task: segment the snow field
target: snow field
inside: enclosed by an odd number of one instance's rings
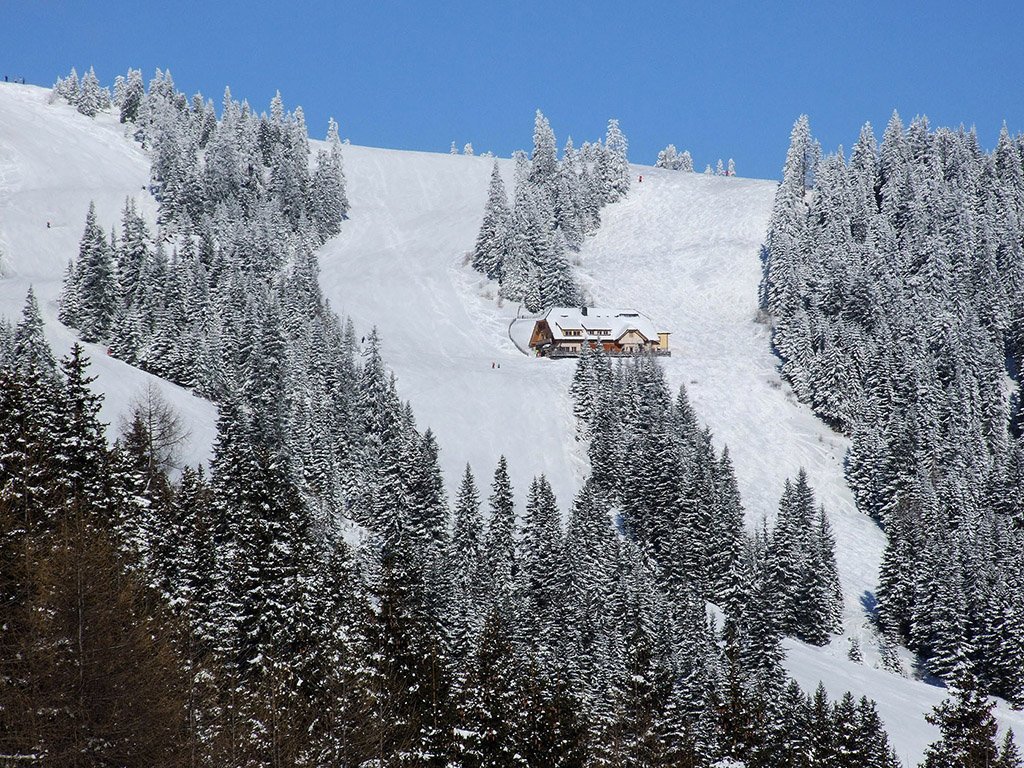
[[[20,319],[29,285],[34,287],[46,325],[46,334],[56,357],[66,356],[75,340],[74,334],[57,322],[57,302],[67,261],[77,254],[89,203],[95,201],[98,221],[108,235],[115,224],[119,231],[125,197],[133,196],[150,222],[155,219],[156,203],[142,188],[149,182],[149,159],[137,144],[123,137],[123,128],[115,115],[103,114],[90,120],[65,103],[48,104],[49,89],[3,82],[0,86],[0,314],[15,324]],[[97,379],[93,387],[106,394],[100,418],[111,425],[108,437],[116,437],[119,419],[128,411],[131,401],[145,389],[147,382],[155,383],[166,400],[177,410],[192,437],[179,456],[183,464],[207,463],[216,433],[214,405],[180,388],[106,355],[102,345],[82,344],[92,362],[88,372]]]
[[[320,255],[322,288],[337,313],[352,317],[361,336],[375,324],[382,338],[382,356],[397,376],[400,397],[411,401],[420,429],[432,428],[441,446],[440,463],[452,496],[468,461],[485,498],[500,455],[506,455],[517,500],[522,503],[532,477],[545,472],[564,511],[584,478],[584,466],[565,447],[574,427],[567,397],[573,366],[529,359],[516,349],[506,332],[518,305],[495,303],[496,288],[465,265],[466,253],[472,249],[482,216],[493,159],[488,158],[394,151],[348,146],[343,149],[348,194],[352,207],[341,236],[324,246]],[[502,161],[502,173],[511,181],[511,161]]]
[[[823,650],[787,640],[787,670],[809,691],[823,680],[832,698],[847,690],[876,699],[897,754],[911,766],[938,733],[922,716],[944,697],[944,690],[875,669],[877,658],[865,612],[875,587],[884,538],[877,526],[856,511],[842,475],[847,441],[821,424],[780,379],[766,327],[756,323],[760,251],[776,183],[636,167],[630,196],[604,210],[602,227],[579,254],[581,280],[598,305],[637,308],[671,332],[672,357],[663,360],[671,388],[685,384],[697,416],[713,430],[718,447],[728,444],[751,528],[773,518],[784,480],[803,466],[833,525],[845,600],[844,634]],[[378,326],[384,358],[397,376],[400,396],[411,401],[421,430],[432,427],[441,447],[441,463],[451,495],[469,461],[485,499],[499,455],[506,455],[520,510],[531,478],[545,472],[565,512],[587,472],[581,444],[576,443],[568,393],[574,362],[523,356],[507,333],[519,307],[495,302],[495,287],[465,265],[483,214],[492,159],[344,146],[344,158],[351,212],[341,234],[321,251],[321,287],[337,313],[353,317],[360,337]],[[90,199],[106,232],[119,225],[125,196],[135,196],[151,222],[157,207],[147,192],[148,159],[111,114],[90,120],[63,104],[48,104],[48,89],[0,83],[0,314],[18,320],[29,284],[34,284],[55,354],[65,355],[75,338],[56,322],[56,303],[66,262],[76,253]],[[107,393],[102,418],[114,424],[147,381],[154,381],[191,429],[193,438],[181,459],[192,464],[208,460],[215,433],[215,409],[210,403],[107,356],[103,347],[87,344],[97,388]],[[998,718],[1024,736],[1024,716],[999,703]],[[866,664],[848,662],[846,652],[850,637],[860,638]],[[511,185],[511,160],[500,162],[507,186]]]

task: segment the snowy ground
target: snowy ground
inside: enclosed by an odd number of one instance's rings
[[[807,408],[797,402],[780,378],[767,327],[756,323],[758,285],[761,275],[759,256],[776,184],[772,182],[645,169],[643,183],[635,183],[626,202],[608,208],[604,225],[582,252],[582,272],[596,304],[636,308],[650,315],[658,326],[671,330],[672,357],[662,360],[672,387],[684,384],[699,418],[710,426],[720,446],[729,446],[750,525],[759,525],[763,517],[773,518],[785,479],[804,467],[818,498],[828,509],[837,536],[844,544],[836,554],[844,587],[847,633],[861,633],[864,614],[862,601],[871,599],[885,541],[882,532],[866,517],[857,513],[843,477],[843,460],[848,441],[821,424]]]
[[[375,324],[382,338],[383,356],[396,373],[401,396],[411,401],[421,429],[431,427],[440,439],[442,466],[451,490],[469,461],[480,485],[488,486],[500,455],[506,455],[514,488],[523,496],[533,476],[545,472],[563,508],[567,508],[583,477],[584,466],[565,445],[572,428],[567,394],[572,365],[540,365],[517,350],[506,333],[518,305],[496,305],[493,286],[465,266],[466,254],[472,248],[480,222],[493,160],[487,158],[393,151],[347,146],[343,155],[352,209],[341,236],[322,249],[320,283],[337,312],[351,316],[362,334]],[[504,161],[503,172],[511,172],[511,161]]]
[[[599,304],[638,308],[672,332],[673,356],[664,361],[671,385],[685,383],[696,412],[732,454],[750,525],[773,515],[784,480],[803,466],[833,522],[846,603],[845,635],[823,650],[788,642],[787,668],[804,687],[812,690],[821,679],[834,697],[849,689],[876,699],[900,758],[913,765],[937,732],[922,719],[945,691],[878,670],[863,607],[874,590],[884,539],[875,526],[855,511],[841,472],[846,441],[820,424],[779,379],[766,328],[755,323],[759,255],[775,183],[636,168],[645,176],[624,201],[605,209],[603,228],[587,243],[579,257],[584,283]],[[435,429],[450,490],[468,461],[486,493],[498,456],[506,454],[520,505],[532,475],[546,472],[564,509],[581,482],[586,468],[575,443],[567,393],[574,362],[531,358],[519,352],[507,333],[518,307],[497,305],[492,287],[464,265],[482,216],[492,160],[486,158],[403,152],[346,146],[343,153],[352,209],[341,236],[323,248],[321,283],[336,312],[354,317],[360,335],[377,325],[385,358],[396,373],[401,396],[411,401],[421,428]],[[65,105],[47,105],[48,90],[0,83],[0,313],[16,320],[31,282],[39,294],[51,344],[62,355],[74,340],[55,320],[61,276],[68,259],[76,253],[90,199],[96,202],[99,221],[107,230],[118,221],[125,196],[136,195],[152,215],[154,202],[142,189],[148,178],[148,160],[110,115],[90,121]],[[108,394],[103,419],[113,422],[150,377],[90,347],[98,387]],[[215,431],[213,405],[161,381],[161,389],[190,425],[193,438],[185,459],[193,463],[207,459]],[[867,662],[860,666],[845,659],[849,636],[861,638]],[[1024,736],[1024,716],[1000,708],[1000,719]],[[512,162],[501,161],[507,183]]]
[[[149,179],[149,161],[138,145],[125,139],[116,117],[104,114],[91,121],[66,104],[48,104],[49,89],[3,82],[0,86],[0,314],[15,323],[20,317],[28,287],[33,284],[46,325],[46,334],[57,358],[67,354],[76,338],[55,320],[63,274],[69,259],[76,255],[90,201],[96,202],[97,220],[108,234],[114,224],[120,229],[121,211],[127,196],[136,196],[143,211],[155,214],[155,201],[142,189]],[[95,386],[106,394],[101,417],[115,432],[120,418],[149,382],[154,382],[178,412],[193,437],[179,459],[188,465],[208,461],[215,432],[216,409],[210,403],[106,355],[100,345],[83,344],[92,361],[90,374],[97,377]]]

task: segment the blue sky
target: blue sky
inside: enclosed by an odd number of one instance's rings
[[[455,1],[432,3],[407,0],[259,2],[75,2],[52,0],[0,0],[0,73],[46,86],[75,66],[80,73],[92,65],[105,85],[130,67],[141,68],[147,82],[157,67],[170,70],[179,89],[191,94],[198,91],[220,103],[224,86],[262,112],[278,89],[288,109],[302,105],[313,137],[323,138],[331,115],[354,144],[445,152],[452,141],[505,156],[531,143],[534,110],[541,109],[548,117],[561,145],[569,134],[576,143],[603,136],[607,118],[618,118],[629,141],[631,161],[652,164],[666,143],[690,150],[698,167],[733,157],[740,175],[778,179],[793,121],[804,112],[825,151],[852,146],[864,121],[871,121],[879,138],[894,108],[906,121],[925,113],[933,125],[975,125],[984,147],[992,148],[1004,119],[1013,134],[1024,130],[1024,49],[1019,8],[1011,2],[700,2]]]

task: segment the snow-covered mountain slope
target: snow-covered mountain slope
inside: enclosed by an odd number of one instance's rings
[[[775,514],[785,477],[793,478],[803,466],[820,502],[825,504],[840,542],[837,557],[844,588],[847,633],[858,636],[864,627],[864,602],[871,602],[885,540],[877,526],[856,511],[842,473],[847,440],[824,426],[807,407],[797,403],[788,386],[780,379],[767,328],[755,322],[761,269],[759,257],[776,185],[770,182],[647,169],[624,203],[607,208],[603,226],[582,252],[583,272],[596,304],[638,308],[671,332],[672,357],[663,361],[671,384],[685,384],[696,412],[711,428],[718,442],[729,446],[750,525]]]
[[[149,159],[137,144],[125,139],[116,117],[107,114],[90,120],[65,104],[48,104],[49,89],[0,82],[0,314],[15,323],[20,317],[29,285],[34,287],[46,325],[46,334],[56,356],[66,355],[76,338],[56,320],[58,298],[67,261],[76,255],[90,201],[95,203],[98,221],[108,233],[114,224],[119,228],[125,197],[136,196],[143,210],[155,215],[155,201],[142,189],[149,179]],[[83,344],[92,361],[90,374],[97,377],[95,386],[106,394],[101,418],[116,430],[118,421],[150,381],[156,384],[167,401],[179,412],[192,438],[179,459],[189,465],[208,460],[215,433],[216,409],[209,402],[106,355],[101,345]]]
[[[844,478],[843,463],[848,441],[818,420],[808,407],[798,403],[778,372],[778,359],[771,353],[769,328],[757,322],[760,254],[777,183],[637,167],[644,180],[634,184],[626,201],[606,208],[602,226],[581,252],[583,279],[597,306],[633,307],[642,311],[671,333],[672,357],[662,360],[671,386],[685,385],[695,412],[712,430],[719,446],[728,445],[750,527],[774,517],[785,479],[804,467],[819,502],[825,504],[837,540],[836,555],[844,592],[844,633],[823,649],[787,640],[786,669],[809,692],[822,681],[833,698],[849,690],[875,699],[898,754],[907,765],[917,764],[925,747],[939,735],[922,717],[946,696],[944,689],[905,679],[879,669],[877,643],[868,621],[885,541],[884,533],[868,518],[857,511]],[[1000,703],[999,720],[1019,733],[1024,732],[1024,716]],[[859,640],[866,663],[856,664],[846,657],[851,637]]]
[[[846,441],[823,426],[779,379],[766,328],[755,323],[761,247],[775,183],[636,168],[645,181],[635,184],[626,200],[605,209],[602,227],[579,254],[583,282],[599,304],[636,307],[672,332],[673,356],[664,362],[671,385],[685,383],[696,412],[732,454],[750,526],[773,514],[785,480],[803,466],[833,522],[846,603],[845,636],[822,650],[789,641],[787,667],[804,688],[813,689],[821,679],[834,697],[849,689],[876,699],[900,758],[913,765],[937,732],[922,719],[945,691],[876,669],[863,603],[870,603],[884,540],[876,526],[855,511],[841,471]],[[421,429],[434,428],[449,489],[455,488],[466,461],[471,463],[484,496],[499,455],[506,454],[520,506],[532,475],[546,472],[564,509],[584,477],[585,465],[575,442],[567,392],[574,363],[522,356],[506,334],[517,307],[497,305],[491,287],[464,264],[482,217],[491,159],[415,153],[345,146],[344,159],[352,210],[341,234],[321,252],[321,283],[336,312],[353,316],[361,335],[378,326],[385,358],[396,373],[401,396],[411,401]],[[76,253],[90,199],[96,203],[99,222],[107,229],[118,223],[125,196],[134,195],[152,217],[155,203],[142,189],[148,178],[148,160],[111,115],[88,120],[66,105],[47,103],[48,90],[0,83],[0,313],[16,320],[31,282],[39,294],[51,344],[63,355],[74,337],[56,322],[56,302],[66,261]],[[108,394],[104,419],[114,421],[150,377],[105,355],[102,348],[89,344],[98,386]],[[214,436],[214,407],[162,381],[162,390],[191,426],[193,437],[186,461],[205,460]],[[865,665],[846,660],[847,637],[860,637],[865,648]],[[1000,719],[1024,735],[1024,716],[1000,708]],[[512,161],[501,161],[507,183]]]
[[[381,334],[383,355],[397,375],[400,395],[412,402],[420,428],[432,427],[439,439],[442,465],[450,488],[454,488],[469,461],[480,485],[488,486],[500,455],[506,455],[514,488],[523,496],[533,475],[546,473],[563,508],[568,507],[583,478],[584,467],[566,447],[573,428],[567,397],[573,365],[545,366],[521,354],[507,336],[507,326],[516,315],[517,305],[500,306],[484,294],[494,290],[464,263],[479,227],[493,160],[488,158],[392,151],[349,146],[343,151],[351,210],[342,235],[324,247],[321,256],[321,284],[336,311],[352,317],[361,333],[375,325]],[[504,161],[503,173],[511,174],[511,161]]]

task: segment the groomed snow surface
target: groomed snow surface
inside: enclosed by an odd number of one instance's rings
[[[833,523],[845,600],[844,634],[823,650],[788,641],[786,668],[809,691],[822,680],[833,698],[848,690],[875,698],[901,760],[914,766],[938,732],[922,716],[944,697],[945,690],[876,669],[878,652],[867,619],[884,542],[880,530],[855,510],[841,470],[847,441],[821,424],[779,378],[766,327],[756,322],[759,256],[776,183],[636,167],[633,188],[626,199],[605,209],[602,227],[579,254],[579,274],[595,305],[637,309],[671,332],[672,357],[662,359],[672,388],[684,383],[697,414],[732,455],[750,527],[772,518],[785,480],[803,467]],[[377,326],[385,359],[396,373],[401,396],[412,403],[421,430],[431,426],[440,441],[442,466],[451,491],[468,461],[485,496],[499,455],[506,455],[520,505],[532,476],[544,472],[566,510],[587,471],[581,447],[576,442],[567,392],[575,363],[524,356],[507,335],[519,307],[496,301],[495,288],[466,265],[482,216],[492,159],[345,146],[344,157],[351,211],[342,234],[321,251],[321,283],[336,312],[353,317],[360,336]],[[29,285],[34,284],[55,353],[65,354],[75,337],[55,321],[63,269],[77,250],[90,200],[105,230],[118,225],[125,196],[134,196],[152,221],[156,205],[146,191],[148,160],[111,114],[90,120],[63,104],[49,104],[46,88],[0,84],[0,314],[17,320]],[[209,403],[107,356],[102,346],[86,345],[106,401],[102,417],[115,424],[133,396],[154,380],[193,432],[183,462],[207,461],[215,432],[215,408]],[[998,718],[1024,736],[1024,716],[999,703]],[[867,662],[863,666],[846,660],[850,637],[859,639]],[[507,186],[511,181],[511,161],[501,161]]]

